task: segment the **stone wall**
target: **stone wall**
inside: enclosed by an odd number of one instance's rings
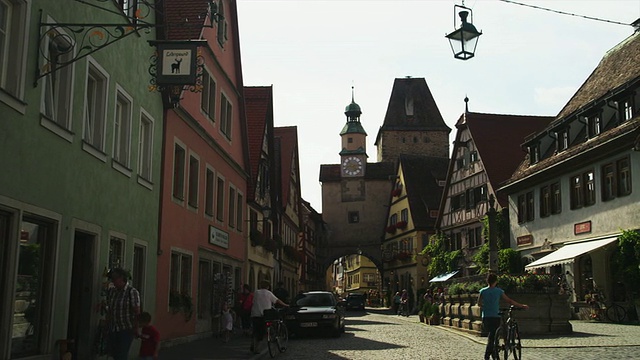
[[[509,296],[520,303],[530,305],[528,310],[515,312],[515,316],[518,321],[520,331],[522,335],[528,335],[567,334],[572,332],[572,327],[569,321],[571,317],[571,308],[567,295],[545,294],[513,294]],[[440,306],[441,314],[441,325],[453,327],[479,335],[487,335],[482,333],[482,326],[481,309],[476,303],[477,295],[448,296],[445,297],[445,302]],[[508,304],[501,302],[500,308],[507,308]]]

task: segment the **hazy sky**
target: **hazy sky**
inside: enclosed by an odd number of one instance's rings
[[[483,34],[479,39],[475,58],[465,61],[455,59],[445,35],[454,30],[454,6],[463,2],[448,0],[238,0],[241,55],[245,86],[273,86],[275,126],[298,126],[302,195],[318,212],[322,211],[319,169],[321,164],[338,164],[341,147],[339,133],[346,121],[344,110],[351,100],[351,87],[355,86],[355,100],[362,110],[361,122],[368,134],[367,149],[370,162],[376,162],[375,136],[384,119],[394,79],[408,76],[425,78],[446,123],[452,128],[451,141],[455,135],[455,123],[464,110],[464,97],[469,96],[469,110],[475,112],[532,115],[556,115],[598,64],[605,52],[633,33],[633,27],[560,14],[496,0],[468,0],[463,4],[473,10],[473,23]],[[640,0],[519,0],[518,2],[575,14],[629,24],[640,17]]]

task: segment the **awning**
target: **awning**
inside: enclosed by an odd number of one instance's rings
[[[573,263],[575,258],[581,255],[587,254],[611,243],[617,241],[618,237],[616,236],[602,239],[569,244],[565,245],[561,248],[525,266],[525,269],[529,269],[552,266],[562,264]]]
[[[460,271],[458,270],[451,272],[442,274],[435,277],[430,280],[429,282],[443,282],[448,280],[458,273]]]

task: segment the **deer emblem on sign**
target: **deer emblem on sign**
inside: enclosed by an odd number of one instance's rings
[[[174,63],[171,64],[171,71],[172,75],[173,73],[180,74],[180,67],[182,60],[182,58],[176,58]]]

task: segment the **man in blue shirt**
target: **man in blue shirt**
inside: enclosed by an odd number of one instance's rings
[[[528,305],[521,304],[513,300],[506,295],[502,289],[496,287],[497,281],[497,275],[491,272],[487,277],[486,281],[488,285],[480,290],[477,304],[482,309],[483,329],[488,332],[488,338],[484,356],[484,360],[488,360],[493,352],[493,348],[496,330],[498,329],[501,323],[501,318],[499,312],[500,299],[512,305],[526,309],[528,309]]]

